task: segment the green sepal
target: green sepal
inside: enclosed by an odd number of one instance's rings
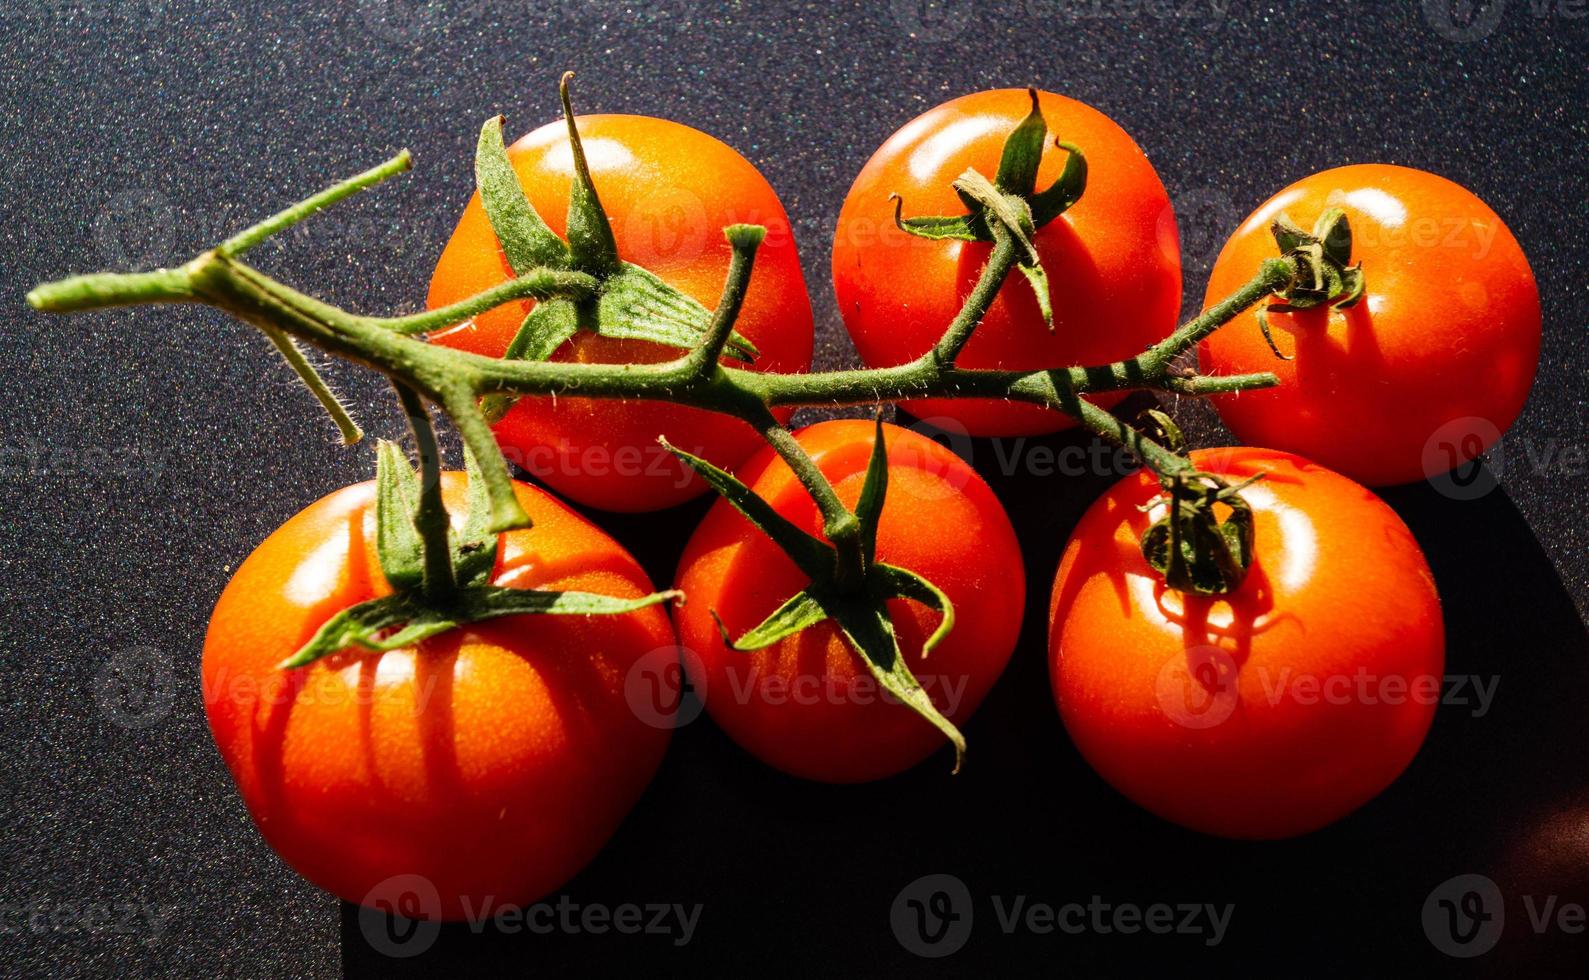
[[[886,602],[897,597],[917,601],[942,614],[940,624],[924,642],[922,654],[925,658],[954,626],[954,609],[947,595],[929,581],[905,569],[875,561],[876,533],[887,490],[887,460],[881,416],[877,417],[874,443],[855,516],[860,526],[865,565],[863,580],[856,591],[838,587],[837,551],[832,545],[801,530],[735,477],[661,439],[662,444],[701,475],[725,499],[784,551],[811,580],[808,586],[775,608],[762,622],[734,640],[715,610],[711,612],[726,647],[741,651],[759,650],[828,619],[836,621],[847,641],[887,692],[939,729],[955,745],[957,773],[964,755],[965,741],[958,729],[935,708],[901,655]]]
[[[1036,228],[1042,228],[1066,211],[1081,199],[1086,187],[1088,175],[1088,167],[1086,159],[1080,148],[1074,144],[1056,141],[1056,146],[1068,152],[1065,166],[1059,178],[1047,189],[1028,198],[1033,223]]]
[[[1282,254],[1289,254],[1306,244],[1311,236],[1292,221],[1287,214],[1282,213],[1271,223],[1271,231]]]
[[[861,492],[854,512],[860,527],[861,549],[864,566],[870,568],[875,558],[877,534],[888,483],[888,470],[882,418],[880,412],[875,419],[874,442]]]
[[[507,360],[545,361],[583,326],[603,337],[644,340],[687,350],[699,345],[708,333],[713,315],[704,306],[644,268],[627,262],[605,280],[594,308],[581,311],[580,305],[568,300],[544,300],[531,309],[503,356]],[[489,423],[499,422],[517,400],[517,395],[495,394],[482,399],[482,411]],[[731,331],[725,346],[731,355],[747,363],[753,363],[760,350],[741,334]]]
[[[1254,519],[1250,506],[1240,497],[1240,491],[1253,482],[1257,476],[1233,487],[1212,474],[1194,472],[1168,477],[1168,513],[1149,528],[1140,545],[1146,561],[1163,575],[1169,587],[1195,595],[1221,595],[1234,591],[1244,579],[1252,558]],[[1215,504],[1225,504],[1231,511],[1222,521],[1216,512]]]
[[[502,136],[503,117],[497,116],[487,120],[482,128],[477,146],[475,165],[476,180],[483,207],[511,267],[516,275],[523,275],[538,267],[567,268],[570,260],[569,248],[549,227],[530,203],[506,152]]]
[[[424,575],[424,555],[422,538],[415,523],[420,493],[419,478],[400,446],[393,441],[381,440],[377,446],[376,509],[377,553],[383,574],[394,590],[400,592],[421,587]]]
[[[1148,408],[1139,413],[1139,419],[1145,420],[1152,430],[1148,435],[1177,455],[1186,455],[1187,447],[1187,440],[1182,430],[1168,414],[1156,408]]]
[[[1322,213],[1316,222],[1311,236],[1322,244],[1324,256],[1334,263],[1342,267],[1350,265],[1352,237],[1349,220],[1344,210],[1338,207],[1331,207]]]
[[[868,581],[876,597],[882,599],[901,598],[914,600],[939,613],[941,617],[939,625],[924,642],[922,652],[924,660],[955,626],[955,614],[952,601],[941,589],[924,577],[901,567],[878,563],[869,570]]]
[[[817,593],[817,587],[812,586],[797,593],[777,608],[762,622],[734,641],[715,609],[710,611],[725,644],[731,650],[746,652],[762,649],[829,618],[829,614]]]
[[[567,300],[550,300],[537,303],[526,316],[503,356],[503,360],[545,361],[578,331],[580,320],[576,304]],[[481,400],[481,410],[487,421],[492,424],[500,421],[518,400],[518,396],[507,394],[491,394]]]
[[[659,438],[659,443],[693,469],[718,493],[785,552],[806,575],[816,581],[825,581],[834,574],[834,552],[831,546],[801,529],[778,513],[771,505],[734,476],[706,461],[672,445],[664,438]]]
[[[1047,125],[1040,110],[1037,89],[1027,88],[1031,104],[1030,111],[1009,135],[1003,146],[1000,161],[994,182],[1001,192],[1026,197],[1033,194],[1047,134]]]
[[[442,407],[453,423],[466,451],[470,452],[478,465],[478,475],[485,488],[490,507],[489,530],[499,532],[530,527],[531,518],[517,497],[513,479],[499,445],[477,402],[474,392],[465,385],[442,392]]]
[[[913,236],[931,240],[985,241],[992,240],[985,223],[969,214],[957,216],[930,216],[906,218],[902,216],[903,200],[897,193],[890,196],[894,204],[894,223],[900,230]]]
[[[1261,307],[1256,312],[1256,317],[1262,336],[1275,357],[1282,360],[1293,360],[1294,356],[1283,354],[1275,342],[1268,319],[1266,309]]]
[[[953,745],[955,753],[954,772],[958,773],[963,763],[966,747],[964,736],[953,723],[938,710],[910,669],[898,645],[897,635],[885,604],[873,601],[851,599],[836,601],[828,611],[873,675],[886,691],[940,731]]]
[[[762,649],[812,626],[833,619],[852,648],[886,692],[941,731],[956,749],[954,771],[958,773],[965,754],[965,739],[956,726],[937,710],[904,659],[886,603],[891,598],[905,598],[918,601],[943,614],[939,626],[923,644],[922,655],[925,659],[954,625],[953,607],[947,596],[925,579],[895,566],[876,564],[869,574],[866,594],[844,596],[828,585],[812,584],[779,606],[763,621],[734,641],[714,609],[712,613],[727,648],[744,652]]]
[[[545,614],[584,615],[622,614],[683,597],[676,589],[630,599],[573,591],[565,592],[474,586],[458,590],[444,608],[427,605],[416,593],[396,593],[347,608],[327,621],[305,645],[278,667],[292,670],[351,647],[380,652],[413,645],[427,638],[467,624],[505,616]]]
[[[620,263],[615,238],[593,183],[572,108],[569,85],[574,72],[566,72],[561,79],[560,95],[572,151],[574,167],[566,231],[568,243],[575,267],[600,278],[617,270]]]
[[[1034,191],[1047,127],[1038,110],[1035,90],[1030,90],[1033,101],[1032,111],[1006,139],[996,180],[991,184],[999,193],[1023,199],[1028,206],[1033,228],[1042,228],[1074,205],[1085,192],[1088,176],[1088,164],[1083,151],[1075,144],[1056,140],[1054,145],[1068,153],[1062,173],[1050,187],[1040,192]],[[897,193],[890,196],[895,206],[894,220],[897,227],[911,235],[931,240],[989,241],[993,236],[983,216],[984,203],[955,186],[969,213],[956,216],[925,216],[906,218],[902,215],[903,201]]]
[[[466,472],[468,481],[467,512],[461,528],[453,534],[451,541],[456,584],[462,588],[488,584],[495,567],[500,535],[490,529],[491,503],[486,482],[472,453],[465,447],[464,451]]]
[[[645,340],[687,350],[698,346],[709,333],[712,315],[703,305],[642,267],[624,262],[620,269],[606,280],[598,301],[595,322],[595,332],[604,337]],[[731,355],[751,363],[759,354],[758,348],[741,334],[731,331],[725,346]]]
[[[1055,330],[1049,283],[1045,269],[1035,258],[1018,262],[1016,267],[1026,279],[1038,304],[1043,321],[1050,333]]]

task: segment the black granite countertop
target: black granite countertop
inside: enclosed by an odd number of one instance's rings
[[[0,15],[0,450],[0,975],[382,976],[465,970],[544,976],[647,973],[927,975],[994,971],[1089,976],[1237,967],[1285,974],[1381,975],[1462,968],[1509,975],[1585,972],[1589,939],[1554,919],[1536,936],[1528,913],[1589,900],[1589,524],[1583,520],[1589,427],[1589,254],[1574,230],[1589,217],[1589,15],[1572,0],[1280,3],[1230,0],[972,0],[726,4],[640,0],[355,0],[317,5],[149,0],[9,0]],[[1190,307],[1223,235],[1279,186],[1327,166],[1377,160],[1431,169],[1468,185],[1503,215],[1529,254],[1543,291],[1546,346],[1533,398],[1499,454],[1500,489],[1467,502],[1416,485],[1385,493],[1425,546],[1445,601],[1451,674],[1497,685],[1485,711],[1471,698],[1443,708],[1421,756],[1389,791],[1347,821],[1304,839],[1264,845],[1212,840],[1159,822],[1111,792],[1070,747],[1049,698],[1043,649],[1044,589],[1034,586],[1026,630],[1008,672],[968,728],[977,755],[955,780],[936,761],[882,784],[843,789],[798,783],[757,764],[704,720],[681,730],[656,781],[606,851],[565,890],[577,902],[701,905],[692,940],[446,929],[420,957],[392,961],[370,944],[356,912],[293,875],[256,834],[207,735],[196,669],[206,618],[231,569],[278,523],[324,492],[370,473],[370,450],[346,451],[260,336],[208,309],[147,308],[58,320],[24,309],[26,287],[70,272],[175,262],[327,182],[411,146],[416,172],[296,229],[260,260],[280,276],[357,309],[413,311],[466,194],[478,121],[501,110],[519,132],[554,117],[557,74],[577,67],[582,108],[670,116],[729,141],[765,172],[790,211],[818,308],[820,365],[852,363],[828,286],[826,241],[851,176],[888,133],[933,103],[979,88],[1033,84],[1085,100],[1117,119],[1151,156],[1181,213]],[[993,901],[1207,904],[1235,907],[1225,935],[1003,934]],[[1031,582],[1049,581],[1068,530],[1108,478],[1041,481],[988,468],[1025,542]],[[971,940],[952,957],[922,960],[897,942],[888,911],[903,886],[927,873],[955,874],[978,897]],[[1443,882],[1470,872],[1494,879],[1505,898],[1506,934],[1493,952],[1471,962],[1447,958],[1424,931],[1424,904]],[[664,581],[701,503],[664,520],[598,517]],[[340,364],[330,370],[376,435],[400,431],[380,379]],[[1200,442],[1221,438],[1205,408],[1177,406]]]

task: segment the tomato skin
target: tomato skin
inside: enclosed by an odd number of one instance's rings
[[[476,623],[386,654],[346,651],[291,672],[275,668],[333,614],[352,604],[390,593],[375,555],[374,484],[364,483],[334,492],[288,520],[245,560],[217,602],[206,639],[201,673],[207,713],[217,745],[261,834],[287,863],[310,881],[350,902],[361,902],[392,876],[419,874],[436,887],[441,906],[420,910],[426,918],[460,919],[488,902],[524,905],[556,889],[593,857],[638,798],[662,759],[670,731],[644,723],[627,705],[623,682],[636,659],[675,643],[666,615],[655,607],[620,616],[511,617]],[[493,581],[502,586],[581,589],[628,597],[650,592],[650,583],[633,559],[601,531],[541,491],[517,484],[517,493],[536,527],[505,534]],[[443,486],[450,511],[462,510],[466,480],[448,472]]]
[[[829,620],[757,652],[728,650],[710,614],[715,610],[736,639],[808,583],[793,562],[726,502],[719,500],[697,529],[682,556],[676,581],[689,597],[677,618],[686,665],[712,719],[740,745],[765,762],[792,775],[825,782],[852,783],[882,778],[908,769],[947,743],[942,734],[903,705],[884,702],[867,668]],[[953,601],[958,624],[923,662],[921,643],[939,623],[939,615],[916,603],[897,600],[889,604],[904,656],[940,711],[958,724],[968,718],[1003,670],[1016,641],[1023,612],[1024,573],[1015,533],[991,489],[958,457],[934,441],[898,426],[884,425],[890,480],[878,537],[878,560],[909,569],[937,584]],[[848,506],[858,499],[874,440],[871,422],[840,420],[811,425],[796,435]],[[820,535],[820,512],[788,468],[770,449],[746,462],[736,474],[795,524]]]
[[[1093,107],[1044,91],[1038,95],[1051,138],[1039,171],[1038,190],[1047,188],[1062,172],[1066,153],[1051,146],[1054,137],[1080,146],[1090,165],[1086,193],[1068,212],[1038,230],[1034,240],[1049,276],[1055,329],[1050,335],[1025,277],[1012,273],[958,360],[963,367],[1031,370],[1077,365],[1097,365],[1136,355],[1174,330],[1181,303],[1181,267],[1174,213],[1164,187],[1144,154],[1120,127]],[[950,185],[970,166],[991,179],[997,172],[1004,139],[1031,109],[1025,89],[976,92],[939,105],[902,127],[869,159],[846,196],[835,233],[831,268],[840,309],[860,357],[870,366],[901,365],[927,352],[942,336],[987,263],[992,244],[921,240],[894,227],[891,193],[900,194],[906,216],[965,214],[965,207]],[[1030,405],[989,400],[925,399],[903,403],[917,417],[954,419],[976,436],[1028,435],[1054,431],[1073,424],[1068,416]],[[1118,396],[1094,399],[1107,406]]]
[[[1475,457],[1511,425],[1522,409],[1538,366],[1542,312],[1536,282],[1520,246],[1500,217],[1468,190],[1439,176],[1404,167],[1374,164],[1343,167],[1314,174],[1281,191],[1255,211],[1227,242],[1211,273],[1204,305],[1212,306],[1255,274],[1263,260],[1279,254],[1268,226],[1283,212],[1306,228],[1331,205],[1345,209],[1353,234],[1353,262],[1361,261],[1366,283],[1366,298],[1347,310],[1320,309],[1268,316],[1276,345],[1294,361],[1275,358],[1250,313],[1223,328],[1200,345],[1200,364],[1206,373],[1275,372],[1279,387],[1215,398],[1223,420],[1242,441],[1296,452],[1371,486],[1399,484],[1436,476]]]
[[[1049,640],[1051,679],[1063,720],[1078,750],[1104,779],[1136,803],[1174,823],[1219,836],[1270,840],[1311,832],[1350,813],[1388,786],[1413,759],[1432,722],[1444,668],[1444,634],[1438,595],[1424,558],[1410,532],[1391,509],[1361,485],[1299,457],[1264,449],[1235,448],[1193,452],[1198,467],[1239,480],[1263,472],[1264,478],[1244,492],[1256,515],[1255,560],[1244,583],[1228,597],[1190,597],[1167,589],[1139,552],[1140,535],[1163,509],[1145,515],[1137,509],[1160,492],[1156,481],[1144,473],[1125,478],[1083,515],[1066,549],[1052,591]]]
[[[686,125],[649,117],[601,114],[576,117],[595,186],[609,218],[622,260],[641,265],[712,310],[717,306],[732,254],[721,229],[737,222],[767,227],[736,328],[761,350],[753,369],[789,373],[810,369],[812,349],[811,309],[789,222],[777,195],[755,167],[724,143]],[[634,512],[670,507],[705,492],[706,485],[656,443],[660,433],[676,446],[730,467],[763,445],[755,430],[735,418],[668,403],[560,398],[523,398],[494,429],[508,458],[569,498],[601,509]],[[511,271],[476,193],[470,200],[434,271],[427,302],[432,308],[459,301],[511,278]],[[572,161],[565,122],[559,121],[534,130],[507,149],[531,204],[556,233],[565,234]],[[534,300],[506,304],[431,338],[436,343],[493,357],[503,355]],[[654,362],[676,357],[679,351],[643,341],[607,339],[582,331],[556,353],[552,360],[605,363]]]

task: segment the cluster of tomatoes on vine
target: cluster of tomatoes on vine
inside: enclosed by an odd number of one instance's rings
[[[1211,307],[1280,253],[1315,254],[1314,275],[1202,340],[1198,354],[1204,376],[1273,372],[1274,387],[1213,396],[1224,422],[1249,446],[1191,451],[1188,472],[1219,478],[1220,509],[1246,513],[1245,576],[1223,595],[1171,589],[1141,544],[1176,498],[1150,469],[1121,480],[1087,511],[1067,543],[1019,540],[997,497],[963,459],[916,431],[864,421],[821,422],[794,435],[846,506],[857,509],[883,460],[888,492],[872,532],[875,558],[933,582],[945,603],[888,599],[886,627],[939,714],[962,726],[998,679],[1015,646],[1025,603],[1023,548],[1060,556],[1050,604],[1049,651],[1054,698],[1074,745],[1110,785],[1163,818],[1215,835],[1266,839],[1310,832],[1341,818],[1385,789],[1412,760],[1431,724],[1435,698],[1293,697],[1286,684],[1351,676],[1412,685],[1444,673],[1440,599],[1417,542],[1392,510],[1366,488],[1435,476],[1428,448],[1438,432],[1471,422],[1479,434],[1441,465],[1465,464],[1519,414],[1537,366],[1541,326],[1537,287],[1518,244],[1495,213],[1456,183],[1414,169],[1367,164],[1318,173],[1280,191],[1237,228],[1216,260],[1205,295]],[[245,561],[218,601],[203,652],[205,702],[217,744],[263,834],[288,863],[316,884],[357,903],[394,875],[420,874],[437,888],[440,917],[458,917],[471,896],[530,902],[560,887],[598,852],[658,769],[672,726],[636,704],[636,672],[681,660],[713,721],[757,759],[802,779],[847,783],[889,778],[942,748],[942,732],[880,692],[838,622],[816,620],[754,650],[736,642],[810,584],[806,570],[727,500],[710,509],[679,560],[671,619],[637,562],[611,537],[542,488],[514,486],[534,528],[485,537],[463,524],[479,506],[463,473],[446,473],[440,495],[453,516],[455,563],[479,586],[613,597],[634,607],[611,615],[507,616],[404,634],[378,651],[352,645],[293,670],[280,666],[344,611],[424,580],[417,544],[377,512],[417,493],[399,477],[341,489],[292,517]],[[1183,289],[1171,202],[1146,155],[1099,111],[1059,95],[1002,89],[954,99],[905,124],[867,162],[844,199],[831,264],[839,308],[861,359],[872,367],[907,363],[932,349],[989,262],[989,241],[918,234],[896,220],[896,197],[912,214],[965,215],[969,205],[955,182],[968,169],[992,175],[1011,135],[1035,107],[1058,138],[1035,162],[1038,186],[1058,181],[1077,152],[1086,155],[1086,192],[1030,235],[1047,280],[1010,278],[957,359],[959,367],[1032,370],[1128,360],[1174,331]],[[576,127],[619,254],[710,309],[733,256],[716,228],[757,224],[767,230],[733,327],[757,372],[809,371],[813,316],[788,218],[770,184],[734,149],[681,123],[638,116],[582,115]],[[657,435],[727,469],[787,523],[820,539],[824,516],[790,466],[743,420],[669,402],[564,396],[517,398],[494,422],[497,442],[555,493],[601,511],[658,511],[708,491],[699,473],[657,448]],[[438,260],[428,302],[440,308],[510,282],[516,272],[477,193]],[[506,151],[524,196],[557,237],[578,238],[567,217],[579,175],[562,122],[529,133]],[[903,402],[902,409],[989,438],[1055,432],[1072,419],[1041,405],[946,395]],[[496,358],[509,352],[537,301],[523,298],[480,313],[429,341]],[[677,355],[654,341],[573,329],[547,355],[552,362],[648,363]],[[657,249],[653,229],[682,203],[703,233]]]

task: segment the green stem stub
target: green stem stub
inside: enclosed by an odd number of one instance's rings
[[[1031,105],[1029,113],[1006,138],[996,176],[988,184],[1001,196],[1019,200],[1030,213],[1033,229],[1041,228],[1058,217],[1080,200],[1087,184],[1088,168],[1084,154],[1076,145],[1055,139],[1054,146],[1067,152],[1066,164],[1059,178],[1047,189],[1038,192],[1035,186],[1047,133],[1036,90],[1028,89]],[[896,224],[906,233],[930,239],[951,239],[967,241],[991,241],[991,230],[986,219],[985,202],[967,198],[961,193],[968,213],[956,216],[902,217],[902,199],[894,195]]]
[[[1365,294],[1366,284],[1360,264],[1351,266],[1352,234],[1348,217],[1342,209],[1333,206],[1320,215],[1311,231],[1304,231],[1283,213],[1272,223],[1271,231],[1283,256],[1294,263],[1295,273],[1288,282],[1275,290],[1276,300],[1257,310],[1255,317],[1264,340],[1277,359],[1293,360],[1294,356],[1283,353],[1275,341],[1268,317],[1269,313],[1293,313],[1327,305],[1333,309],[1347,309],[1359,302]]]
[[[1031,286],[1047,329],[1054,330],[1049,283],[1034,242],[1036,231],[1060,215],[1079,200],[1086,186],[1087,166],[1081,150],[1072,144],[1055,142],[1068,153],[1065,169],[1053,185],[1039,193],[1035,189],[1047,128],[1035,89],[1027,89],[1032,103],[1029,113],[1006,138],[996,177],[992,180],[970,168],[952,184],[968,211],[964,215],[903,218],[903,201],[894,194],[896,226],[910,235],[933,240],[995,241],[1002,237],[1012,238],[1019,248],[1017,267]]]
[[[1142,539],[1141,550],[1148,563],[1163,575],[1169,587],[1195,595],[1223,595],[1233,591],[1242,583],[1252,560],[1254,528],[1253,512],[1240,494],[1256,477],[1233,486],[1214,474],[1198,471],[1172,473],[1162,479],[1168,492],[1146,506],[1152,508],[1166,503],[1166,515],[1152,524]]]
[[[939,730],[955,749],[954,772],[959,772],[967,744],[956,726],[937,709],[905,661],[887,605],[890,600],[907,599],[921,603],[941,614],[940,624],[922,646],[924,659],[955,625],[953,604],[942,590],[914,572],[876,560],[877,531],[887,490],[887,463],[882,424],[879,417],[868,469],[854,514],[858,528],[857,569],[848,567],[847,552],[800,529],[737,478],[701,459],[662,442],[709,483],[753,525],[769,537],[811,579],[810,584],[778,606],[763,621],[735,639],[712,609],[725,646],[736,651],[760,650],[818,624],[831,620],[885,692]]]
[[[1297,261],[1297,275],[1285,286],[1275,292],[1282,302],[1270,304],[1269,309],[1275,312],[1289,312],[1308,309],[1327,304],[1336,309],[1349,308],[1363,298],[1365,286],[1360,264],[1351,266],[1352,235],[1348,218],[1342,209],[1332,207],[1319,216],[1311,232],[1304,231],[1283,214],[1272,225],[1272,231],[1282,254]]]
[[[515,275],[523,276],[535,269],[569,269],[591,276],[596,286],[590,295],[574,300],[543,300],[529,311],[503,357],[508,360],[545,361],[582,329],[604,337],[643,340],[681,350],[695,349],[710,336],[714,315],[700,303],[641,266],[621,260],[608,216],[600,201],[582,145],[569,90],[570,71],[562,78],[560,96],[575,168],[569,199],[566,243],[553,232],[530,201],[511,162],[502,138],[502,116],[486,120],[477,143],[475,173],[482,206]],[[753,363],[760,350],[746,337],[730,329],[720,349],[744,363]],[[511,409],[518,396],[499,394],[487,397],[482,407],[486,421],[495,424]]]
[[[307,643],[279,666],[293,670],[349,648],[381,652],[408,646],[463,625],[506,616],[539,614],[615,615],[682,598],[682,593],[672,589],[630,599],[584,592],[502,588],[491,584],[501,536],[490,530],[492,509],[488,491],[472,456],[468,455],[469,509],[459,529],[451,530],[445,511],[426,510],[425,498],[440,487],[426,484],[440,475],[428,470],[422,480],[395,443],[382,442],[378,451],[376,504],[377,552],[382,571],[395,593],[349,607],[330,618]],[[451,589],[439,596],[426,589],[437,557],[450,568]]]

